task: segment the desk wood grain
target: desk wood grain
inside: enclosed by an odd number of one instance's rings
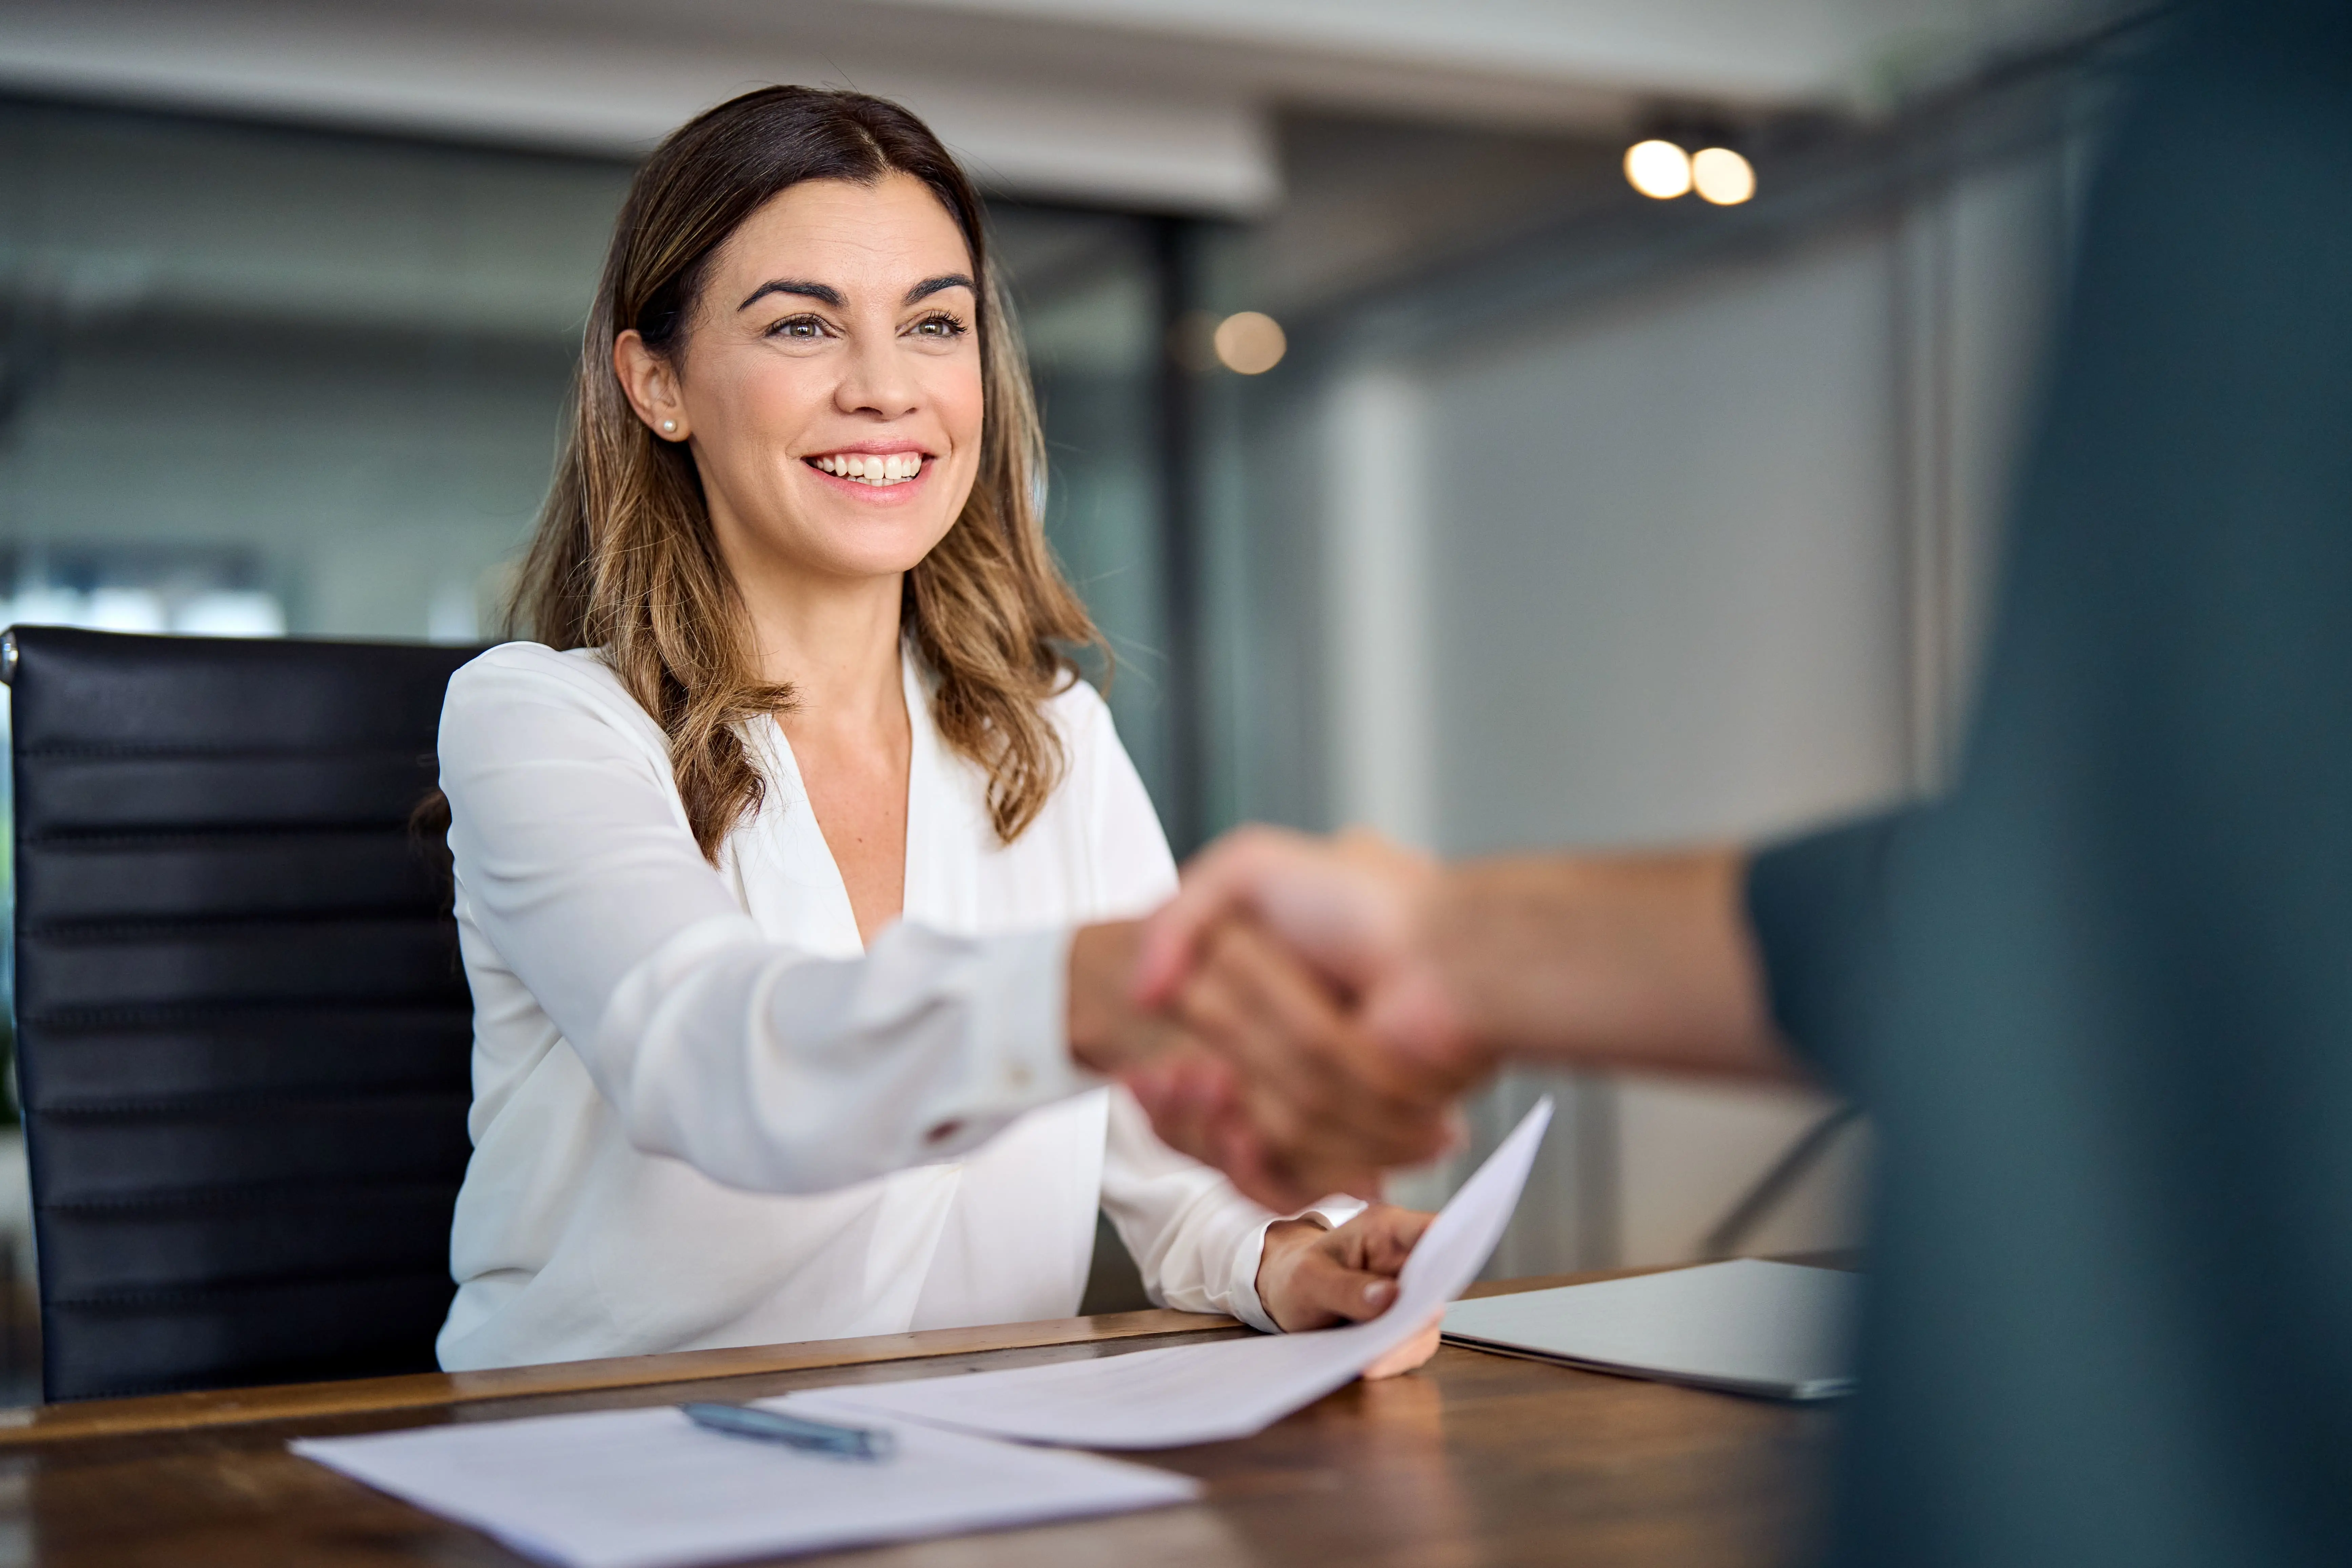
[[[814,1342],[561,1363],[475,1372],[430,1374],[84,1401],[0,1411],[0,1449],[153,1431],[242,1425],[309,1417],[408,1410],[680,1382],[1049,1345],[1087,1344],[1220,1328],[1242,1333],[1234,1319],[1161,1309],[1075,1319]]]
[[[1251,1439],[1139,1457],[1207,1483],[1204,1501],[1179,1509],[802,1560],[892,1568],[1324,1563],[1384,1568],[1573,1562],[1602,1568],[1740,1568],[1800,1561],[1813,1542],[1833,1414],[1592,1374],[1446,1346],[1421,1373],[1341,1390]],[[202,1395],[73,1407],[19,1427],[0,1455],[0,1561],[63,1568],[298,1563],[345,1568],[520,1563],[499,1546],[286,1453],[289,1437],[711,1397],[745,1399],[805,1387],[1069,1359],[1242,1333],[1188,1314],[1140,1313],[1101,1319],[468,1375],[467,1383],[411,1379],[243,1392],[234,1407]],[[1601,1277],[1568,1275],[1522,1289]]]

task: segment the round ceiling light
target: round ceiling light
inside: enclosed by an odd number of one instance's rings
[[[1668,200],[1680,197],[1691,190],[1693,182],[1692,162],[1682,147],[1671,141],[1654,138],[1633,144],[1624,153],[1623,165],[1626,178],[1635,190],[1653,199]]]
[[[1264,374],[1279,363],[1286,351],[1286,337],[1279,324],[1270,317],[1258,311],[1242,311],[1227,317],[1215,327],[1213,341],[1217,360],[1227,369],[1242,375]]]
[[[1702,199],[1718,205],[1737,205],[1753,197],[1757,183],[1755,172],[1748,160],[1736,151],[1721,147],[1708,147],[1698,152],[1690,161],[1691,181]]]

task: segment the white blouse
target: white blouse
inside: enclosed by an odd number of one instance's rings
[[[476,1006],[472,1157],[456,1209],[451,1261],[459,1288],[437,1344],[442,1365],[455,1369],[1052,1318],[1075,1313],[1087,1279],[1097,1204],[1113,1218],[1156,1301],[1271,1327],[1253,1288],[1268,1213],[1156,1140],[1133,1101],[1073,1065],[1066,1043],[1065,969],[1073,926],[1145,912],[1174,888],[1174,867],[1148,800],[1098,696],[1081,683],[1051,702],[1068,769],[1040,815],[1011,846],[998,843],[985,810],[985,773],[940,741],[912,651],[902,659],[912,733],[903,915],[866,949],[780,726],[761,723],[749,737],[767,786],[763,806],[728,835],[716,870],[695,846],[659,727],[593,654],[511,643],[472,661],[450,681],[439,737],[463,956]]]

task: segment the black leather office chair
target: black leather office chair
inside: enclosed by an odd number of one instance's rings
[[[425,1370],[452,1291],[447,1252],[453,1201],[468,1154],[470,1007],[438,873],[414,843],[407,819],[434,779],[436,728],[447,676],[475,650],[418,645],[182,639],[18,626],[0,644],[0,669],[13,688],[16,1053],[38,1247],[46,1392],[51,1400]]]

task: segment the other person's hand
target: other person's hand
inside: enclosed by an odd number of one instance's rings
[[[1286,1332],[1301,1332],[1376,1318],[1390,1308],[1398,1292],[1396,1276],[1433,1216],[1377,1203],[1338,1228],[1327,1228],[1315,1219],[1276,1221],[1266,1231],[1256,1282],[1258,1295],[1269,1316]],[[1421,1365],[1437,1348],[1439,1322],[1434,1319],[1418,1334],[1378,1361],[1362,1375],[1368,1379],[1393,1375]]]
[[[1137,997],[1143,1004],[1167,1006],[1214,948],[1213,936],[1223,924],[1245,916],[1267,928],[1354,1010],[1367,1028],[1410,1051],[1442,1078],[1469,1081],[1486,1069],[1457,998],[1450,995],[1424,935],[1428,906],[1439,892],[1443,871],[1435,862],[1360,830],[1326,840],[1266,826],[1247,826],[1225,835],[1187,864],[1181,891],[1145,923],[1136,960]]]
[[[1217,1165],[1269,1207],[1296,1207],[1309,1180],[1274,1197],[1283,1171],[1402,1163],[1400,1129],[1433,1125],[1447,1103],[1506,1055],[1596,1066],[1784,1079],[1796,1073],[1773,1032],[1742,897],[1747,861],[1738,850],[1708,849],[1646,855],[1514,857],[1445,868],[1362,833],[1328,841],[1264,827],[1232,833],[1193,861],[1179,894],[1146,923],[1137,959],[1137,997],[1185,1019],[1198,1044],[1220,1056],[1228,1072],[1172,1061],[1130,1083],[1164,1139]],[[1247,945],[1231,935],[1256,925],[1318,977],[1349,1027],[1306,1030],[1261,1011],[1258,1027],[1218,1027],[1216,1009],[1192,1009],[1187,998]],[[1251,1186],[1252,1172],[1274,1173],[1265,1191]]]
[[[1181,893],[1144,925],[1136,968],[1138,998],[1181,1020],[1201,1051],[1165,1055],[1127,1075],[1163,1141],[1223,1170],[1246,1194],[1274,1208],[1295,1208],[1330,1190],[1376,1196],[1380,1170],[1430,1160],[1460,1141],[1451,1104],[1489,1065],[1444,990],[1420,932],[1441,874],[1434,863],[1363,832],[1328,841],[1265,827],[1231,833],[1189,864]]]
[[[1091,1071],[1121,1078],[1138,1092],[1164,1142],[1224,1172],[1245,1195],[1276,1210],[1294,1210],[1332,1192],[1378,1197],[1382,1166],[1434,1157],[1452,1143],[1450,1121],[1430,1108],[1444,1099],[1390,1065],[1392,1053],[1356,1031],[1325,986],[1293,956],[1246,922],[1234,921],[1216,931],[1168,1007],[1147,1007],[1137,1000],[1134,973],[1143,931],[1136,921],[1083,926],[1073,938],[1067,965],[1067,1029],[1072,1058]],[[1265,1063],[1265,1080],[1245,1078],[1234,1065],[1242,1061]]]
[[[1254,918],[1227,918],[1206,932],[1164,1011],[1180,1025],[1191,1050],[1161,1053],[1125,1071],[1163,1141],[1223,1170],[1242,1191],[1271,1207],[1290,1210],[1336,1190],[1377,1198],[1381,1170],[1435,1158],[1457,1141],[1449,1106],[1461,1082],[1368,1035],[1329,987]]]

